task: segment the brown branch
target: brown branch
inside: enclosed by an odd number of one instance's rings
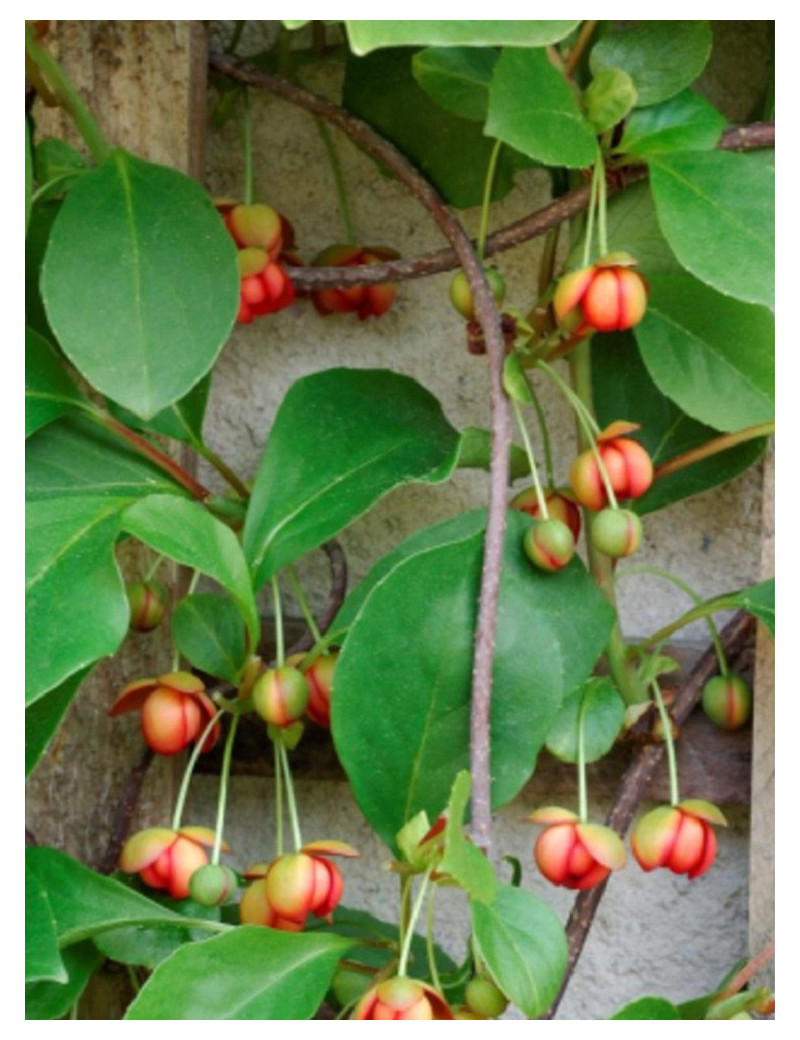
[[[646,744],[638,751],[623,777],[617,797],[607,817],[606,824],[623,837],[630,825],[664,751],[664,743]],[[605,882],[595,888],[579,893],[576,899],[566,925],[569,953],[566,973],[558,994],[544,1018],[553,1019],[576,967],[606,886]],[[700,699],[703,686],[718,670],[718,663],[714,647],[710,645],[693,667],[671,705],[670,713],[679,729]],[[755,622],[751,616],[740,610],[719,634],[726,655],[730,655],[741,643]]]
[[[147,746],[143,751],[139,761],[129,772],[122,798],[116,812],[108,845],[105,853],[97,869],[100,874],[112,874],[117,868],[121,849],[128,836],[132,820],[136,809],[147,772],[154,758],[154,752]]]
[[[481,264],[467,234],[433,187],[390,142],[381,137],[367,124],[335,105],[278,77],[239,63],[221,55],[211,55],[210,62],[213,69],[251,86],[264,88],[336,126],[352,140],[389,169],[426,210],[451,246],[456,261],[464,270],[473,293],[476,318],[484,332],[488,358],[492,440],[488,511],[472,677],[471,749],[472,795],[472,837],[479,847],[488,848],[491,830],[489,740],[491,683],[505,520],[511,426],[509,408],[502,387],[502,372],[505,348],[499,316]]]

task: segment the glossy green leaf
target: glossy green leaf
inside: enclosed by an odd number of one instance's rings
[[[500,52],[493,48],[441,47],[425,49],[414,54],[412,61],[413,76],[425,92],[446,111],[463,118],[483,122],[487,116],[489,89],[492,73]]]
[[[55,919],[44,888],[37,875],[31,871],[26,862],[25,881],[25,981],[29,982],[37,980],[49,980],[61,983],[67,982],[68,976],[59,950]]]
[[[463,208],[481,204],[487,168],[494,148],[493,142],[484,135],[482,127],[471,119],[463,118],[444,111],[419,85],[412,74],[412,53],[406,49],[389,49],[361,59],[348,55],[342,101],[349,111],[363,119],[397,146],[423,173],[451,205]],[[498,158],[492,194],[494,200],[504,197],[512,189],[516,170],[533,164],[529,160],[505,147]]]
[[[566,969],[567,943],[563,928],[553,910],[543,901],[525,889],[501,885],[490,902],[472,900],[471,909],[474,941],[481,958],[502,991],[532,1020],[546,1012],[557,993]]]
[[[339,368],[319,372],[297,381],[288,392],[277,413],[254,484],[243,535],[244,550],[254,572],[256,589],[283,567],[338,533],[393,488],[413,480],[434,483],[448,478],[455,462],[458,435],[445,418],[437,399],[412,379],[386,370],[363,370]]]
[[[174,496],[154,495],[133,504],[124,514],[122,525],[125,530],[152,548],[176,561],[210,576],[231,594],[247,625],[253,647],[257,645],[260,624],[246,562],[237,538],[230,529],[195,502]]]
[[[465,535],[454,521],[452,539],[407,556],[374,586],[352,624],[336,669],[332,702],[332,729],[337,750],[360,806],[371,824],[390,847],[403,824],[422,809],[434,819],[446,805],[455,776],[469,765],[469,709],[474,632],[482,556],[483,530]],[[533,771],[538,751],[565,695],[587,676],[605,643],[611,624],[611,609],[578,561],[557,575],[545,575],[531,566],[521,546],[531,518],[509,511],[500,596],[492,707],[492,802],[497,807],[510,800]],[[442,532],[434,530],[432,540],[442,539]]]
[[[211,381],[210,374],[198,382],[189,393],[158,413],[149,420],[144,421],[128,410],[112,405],[111,409],[114,415],[131,428],[154,432],[196,446],[202,439],[202,429]]]
[[[604,677],[592,677],[566,698],[556,719],[547,736],[546,746],[553,755],[562,761],[573,763],[578,761],[579,717],[584,728],[584,756],[587,763],[596,761],[604,756],[613,746],[623,724],[625,711],[625,703],[611,680]]]
[[[445,852],[437,870],[452,877],[471,898],[488,901],[492,899],[497,888],[494,872],[485,855],[463,834],[471,787],[471,779],[468,771],[462,771],[456,776],[447,808],[447,824],[445,832]]]
[[[39,499],[28,504],[26,514],[26,704],[31,703],[87,665],[115,651],[127,632],[129,610],[113,549],[119,529],[120,513],[129,500],[95,495]]]
[[[53,223],[60,210],[61,205],[60,201],[38,201],[33,204],[27,232],[25,247],[25,323],[50,342],[55,343],[56,339],[49,325],[40,292],[40,271]]]
[[[664,998],[656,997],[643,997],[626,1005],[611,1016],[611,1020],[680,1020],[682,1016],[677,1007]]]
[[[102,429],[85,416],[62,418],[42,429],[26,442],[26,494],[29,499],[54,498],[90,495],[132,499],[155,493],[187,494],[164,471],[132,449],[121,439]]]
[[[683,269],[676,259],[660,229],[648,184],[636,184],[609,199],[607,215],[608,252],[622,251],[627,253],[636,259],[644,276],[648,279],[658,272],[683,273]],[[572,251],[567,267],[580,267],[583,242],[579,239]],[[607,336],[603,336],[597,343],[606,343]]]
[[[631,26],[608,32],[600,38],[590,52],[589,64],[594,75],[604,68],[620,68],[629,73],[636,85],[639,106],[649,106],[670,98],[689,86],[702,72],[710,56],[713,40],[710,25],[706,21],[650,20],[635,23]]]
[[[177,648],[196,668],[234,684],[238,683],[241,671],[247,656],[246,633],[241,614],[232,602],[220,596],[204,594],[197,594],[183,598],[173,613],[171,621],[173,639]]]
[[[91,668],[83,668],[71,675],[60,684],[43,695],[26,708],[25,715],[25,776],[28,777],[40,760],[57,730],[65,713]]]
[[[349,21],[345,22],[351,48],[355,54],[362,55],[379,48],[415,45],[428,46],[483,46],[540,47],[557,42],[567,36],[580,22],[571,20],[553,21]]]
[[[590,166],[597,157],[597,144],[594,132],[579,108],[573,92],[560,72],[554,67],[543,49],[525,50],[515,48],[504,51],[496,64],[490,90],[489,112],[485,130],[487,135],[497,138],[536,160],[545,164],[572,167]]]
[[[27,327],[25,331],[25,437],[61,416],[85,405],[86,401],[51,345],[33,329]]]
[[[634,331],[643,361],[654,383],[688,415],[700,422],[722,431],[733,431],[771,420],[774,416],[774,318],[769,310],[726,297],[687,275],[657,275],[650,280],[651,294],[646,314]]]
[[[67,974],[67,981],[63,983],[52,981],[39,981],[26,984],[25,991],[25,1020],[54,1020],[66,1016],[81,995],[92,976],[104,960],[103,956],[89,940],[69,947],[64,950],[62,955]]]
[[[647,449],[656,467],[719,436],[719,432],[690,418],[656,387],[642,361],[632,333],[595,336],[592,364],[593,396],[599,423],[603,428],[620,417],[641,425],[635,436]],[[766,442],[764,438],[758,438],[726,450],[667,476],[658,478],[644,495],[631,504],[640,515],[651,512],[729,481],[750,467],[762,455]]]
[[[42,271],[42,291],[49,320],[66,355],[99,391],[143,417],[150,417],[186,394],[211,367],[232,328],[238,305],[239,278],[234,245],[212,204],[198,184],[176,171],[143,161],[122,151],[115,151],[108,160],[73,185],[54,224]]]
[[[759,156],[720,151],[698,152],[669,153],[650,156],[650,182],[661,228],[680,263],[696,277],[719,291],[743,301],[771,306],[774,299],[775,246],[774,241],[774,166],[769,165]]]
[[[352,945],[349,940],[327,934],[293,934],[257,926],[240,926],[230,933],[199,943],[186,945],[157,967],[126,1013],[126,1020],[164,1019],[193,1020],[299,1020],[312,1018],[322,1001],[341,956]]]
[[[584,93],[584,104],[588,120],[597,133],[603,133],[614,128],[631,110],[637,101],[637,93],[632,78],[621,69],[607,68],[599,71],[590,82]]]
[[[100,875],[58,850],[41,846],[26,849],[26,866],[38,879],[47,895],[53,914],[60,947],[64,947],[88,938],[99,932],[134,924],[144,927],[186,925],[186,919],[131,889],[114,879]]]
[[[724,116],[703,97],[688,89],[661,103],[635,110],[626,123],[622,138],[615,149],[618,153],[635,158],[644,158],[668,152],[681,151],[708,150],[715,147],[726,124]]]

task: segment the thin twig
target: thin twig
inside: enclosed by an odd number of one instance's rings
[[[646,745],[639,749],[623,777],[616,799],[607,817],[606,824],[623,837],[630,825],[664,751],[664,744],[660,742]],[[568,919],[566,929],[569,950],[567,969],[558,994],[544,1018],[552,1019],[555,1015],[575,969],[607,884],[605,883],[578,894]],[[670,713],[679,729],[700,699],[703,686],[719,670],[714,646],[709,646],[693,667],[671,705]],[[740,610],[719,634],[727,656],[740,644],[754,625],[753,617]]]
[[[154,752],[147,746],[143,751],[139,761],[130,771],[125,786],[122,798],[117,808],[108,845],[104,856],[97,869],[100,874],[112,874],[117,868],[121,849],[128,836],[132,820],[139,800],[146,775],[154,757]]]
[[[481,264],[467,234],[433,187],[390,142],[381,137],[367,124],[335,105],[278,77],[219,55],[211,55],[210,62],[213,69],[250,86],[264,88],[338,127],[357,144],[388,168],[427,211],[452,248],[458,265],[463,268],[473,293],[476,318],[484,332],[489,370],[489,390],[492,438],[488,512],[472,675],[471,739],[472,805],[472,838],[479,847],[489,849],[491,827],[489,740],[490,697],[506,506],[511,425],[508,403],[502,388],[502,372],[505,350],[500,318]]]
[[[335,538],[323,543],[321,547],[328,557],[331,577],[331,587],[327,605],[324,613],[320,619],[316,619],[320,633],[324,635],[334,620],[343,602],[347,588],[348,576],[347,562],[345,554],[339,542]],[[287,652],[287,657],[311,649],[314,643],[313,635],[306,630]]]

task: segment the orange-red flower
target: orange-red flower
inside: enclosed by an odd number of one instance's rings
[[[311,295],[314,306],[321,315],[326,316],[335,313],[355,312],[362,321],[371,316],[379,316],[387,311],[395,300],[397,289],[395,283],[381,283],[369,285],[357,285],[342,289],[335,288],[315,290]],[[396,258],[399,254],[392,249],[381,247],[362,247],[354,245],[336,244],[328,247],[318,254],[313,261],[313,266],[357,266],[384,262]]]
[[[399,976],[384,981],[369,989],[358,1002],[352,1014],[353,1020],[452,1020],[454,1016],[446,1001],[431,985],[403,976]]]
[[[297,853],[282,855],[270,863],[252,865],[245,873],[246,878],[257,878],[245,892],[240,904],[240,920],[247,924],[262,924],[279,930],[302,931],[310,913],[320,918],[328,919],[339,902],[343,891],[343,881],[339,868],[326,857],[333,855],[348,857],[358,856],[358,852],[344,842],[332,841],[320,841],[307,844]]]
[[[626,860],[624,844],[616,833],[604,825],[582,822],[576,814],[560,807],[550,806],[538,810],[526,818],[532,822],[546,825],[534,845],[534,858],[542,874],[553,884],[576,890],[590,889],[607,879],[612,871],[623,868]]]
[[[614,253],[590,266],[566,274],[559,281],[553,294],[553,310],[558,324],[575,336],[584,336],[595,331],[607,332],[628,330],[640,322],[645,312],[647,304],[648,286],[643,277],[634,269],[635,261],[624,253]]]
[[[177,671],[154,678],[136,680],[123,688],[109,711],[111,717],[140,709],[143,736],[148,745],[156,752],[167,755],[176,754],[198,739],[217,711],[205,692],[205,686],[199,678],[185,671]],[[218,740],[220,727],[216,724],[201,748],[205,752],[210,751]]]
[[[278,261],[293,262],[293,258],[284,255],[284,249],[292,247],[293,229],[289,221],[271,207],[263,203],[243,204],[228,200],[218,200],[216,204],[227,228],[238,248],[238,261],[240,277],[240,305],[236,320],[240,323],[251,323],[254,317],[274,312],[290,305],[295,297],[294,287],[285,269]]]
[[[701,876],[712,866],[716,854],[717,840],[712,825],[726,825],[726,820],[718,808],[702,799],[689,799],[672,806],[662,806],[652,810],[639,819],[631,835],[631,849],[639,865],[647,872],[662,866],[676,874],[685,874],[691,879]]]
[[[206,848],[213,847],[215,833],[208,827],[183,827],[178,830],[156,827],[137,832],[124,844],[120,857],[119,868],[126,873],[138,873],[143,882],[152,888],[168,891],[172,898],[178,900],[188,898],[190,879],[196,870],[208,863]],[[223,843],[223,848],[227,851],[228,846]]]

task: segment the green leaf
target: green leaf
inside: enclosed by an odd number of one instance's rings
[[[566,698],[556,719],[547,736],[546,746],[553,755],[562,761],[573,763],[578,762],[578,735],[579,717],[583,720],[585,762],[590,763],[603,757],[613,746],[624,722],[625,703],[611,680],[604,677],[592,677]]]
[[[774,637],[775,633],[775,582],[773,578],[744,589],[724,594],[707,601],[687,612],[671,627],[676,629],[700,617],[704,617],[722,610],[745,610],[763,623]]]
[[[236,685],[247,656],[245,627],[239,610],[228,600],[216,595],[198,594],[183,598],[173,613],[171,621],[173,639],[177,648],[196,668]]]
[[[299,1020],[312,1018],[321,1003],[342,954],[353,944],[335,935],[287,933],[257,926],[240,926],[230,933],[196,944],[185,945],[157,967],[126,1013],[126,1020],[164,1019],[195,1020]]]
[[[630,27],[608,33],[598,40],[590,53],[589,63],[593,75],[606,68],[620,68],[629,73],[636,85],[639,106],[649,106],[670,98],[689,86],[703,71],[711,52],[713,41],[710,25],[706,21],[650,20],[639,22]]]
[[[621,417],[642,426],[635,436],[646,448],[656,467],[717,437],[719,432],[690,418],[656,387],[642,361],[632,333],[596,336],[592,362],[593,398],[601,428]],[[727,482],[749,468],[762,454],[766,440],[758,438],[726,450],[669,475],[657,479],[646,494],[633,503],[636,512],[642,515]]]
[[[680,1020],[682,1016],[677,1007],[664,998],[648,996],[640,998],[626,1005],[611,1016],[611,1020]]]
[[[150,420],[144,421],[128,410],[112,405],[111,412],[130,428],[154,432],[196,446],[202,439],[202,429],[211,381],[210,374],[198,382],[189,393],[154,416]]]
[[[608,246],[609,252],[625,252],[635,258],[648,279],[654,274],[661,272],[674,273],[684,273],[662,233],[658,223],[648,184],[637,184],[612,197],[608,204],[607,223]],[[582,240],[577,240],[566,266],[571,267],[581,267]],[[605,336],[597,342],[606,342]]]
[[[597,157],[597,144],[593,130],[578,107],[577,101],[565,79],[549,60],[545,50],[508,49],[503,52],[495,67],[490,90],[489,111],[485,131],[487,135],[497,138],[536,160],[549,165],[580,167],[591,165]]]
[[[364,59],[348,55],[342,101],[349,111],[363,119],[397,146],[424,174],[450,204],[461,208],[480,205],[483,197],[486,172],[495,144],[484,135],[482,127],[471,119],[459,117],[443,111],[416,82],[411,70],[412,54],[407,49],[385,50]],[[512,189],[516,170],[531,165],[531,161],[505,147],[499,153],[492,192],[493,201],[504,197]]]
[[[553,910],[531,892],[502,884],[490,902],[472,900],[471,905],[473,938],[479,953],[500,989],[532,1020],[547,1011],[557,993],[566,969],[567,943],[563,929]]]
[[[234,244],[212,204],[199,185],[179,172],[146,162],[117,150],[106,162],[74,183],[54,224],[42,272],[42,287],[48,318],[66,355],[99,391],[143,417],[150,417],[185,395],[212,366],[233,325],[238,305],[239,280]]]
[[[53,914],[60,947],[64,947],[88,938],[99,932],[135,924],[143,927],[186,926],[187,919],[130,889],[118,881],[98,874],[56,849],[38,846],[26,849],[26,866],[38,879],[48,898]]]
[[[390,489],[411,481],[438,482],[448,478],[454,464],[458,435],[445,418],[437,400],[411,378],[387,371],[337,368],[317,373],[295,382],[278,410],[258,471],[242,537],[245,553],[254,571],[256,589],[282,567],[320,545],[362,514]]]
[[[473,645],[484,536],[482,528],[464,536],[461,517],[452,527],[452,540],[408,556],[375,585],[352,624],[335,672],[332,724],[335,745],[361,809],[390,847],[403,824],[422,809],[433,819],[442,811],[457,773],[469,765],[470,692]],[[555,577],[532,568],[521,546],[531,520],[525,514],[508,512],[499,603],[497,647],[494,670],[491,732],[492,750],[492,804],[497,807],[511,799],[533,771],[538,752],[564,695],[587,676],[607,638],[612,617],[610,608],[578,560]],[[440,541],[443,532],[434,528],[427,537]]]
[[[747,302],[771,306],[774,298],[774,167],[766,164],[762,157],[721,151],[700,152],[692,151],[657,155],[650,158],[650,182],[661,228],[680,263],[696,277],[721,292]]]
[[[25,981],[48,980],[63,983],[67,981],[68,975],[59,951],[55,920],[45,890],[37,875],[30,870],[26,861],[25,883]]]
[[[132,499],[155,493],[187,494],[163,470],[131,448],[120,438],[103,429],[83,415],[63,418],[41,430],[26,442],[26,492],[28,499],[60,498],[89,495]]]
[[[41,297],[39,284],[41,268],[51,229],[61,206],[61,201],[37,201],[33,205],[25,243],[25,323],[50,342],[55,342],[55,337],[49,325]]]
[[[584,92],[584,101],[587,117],[597,133],[603,133],[614,128],[630,112],[637,100],[637,92],[631,77],[621,69],[607,68],[599,71],[591,81]]]
[[[349,21],[345,22],[351,48],[356,55],[363,55],[379,48],[415,45],[430,46],[483,46],[542,47],[559,41],[568,35],[580,23],[576,20],[546,21]]]
[[[31,137],[29,120],[26,113],[25,124],[25,224],[26,238],[32,209],[33,189],[33,161],[31,147]]]
[[[260,624],[246,562],[237,538],[230,529],[193,501],[165,495],[154,495],[139,501],[127,509],[122,520],[122,528],[152,548],[176,561],[210,576],[230,593],[247,624],[252,648],[258,645]]]
[[[37,144],[35,153],[36,178],[39,185],[39,198],[44,199],[63,194],[71,180],[84,174],[88,168],[85,160],[81,154],[67,142],[57,138],[46,138]]]
[[[51,981],[39,981],[26,984],[25,991],[25,1020],[52,1020],[64,1017],[71,1009],[82,993],[92,976],[103,962],[103,956],[89,940],[69,947],[63,951],[63,960],[68,976],[66,983]]]
[[[499,55],[495,48],[440,47],[425,49],[414,54],[412,60],[412,70],[414,77],[422,88],[437,104],[450,113],[463,118],[483,122],[487,117],[489,89],[493,69]]]
[[[627,121],[623,135],[615,151],[629,157],[646,159],[652,156],[669,152],[681,151],[708,150],[715,147],[726,124],[725,117],[703,97],[688,89],[663,102],[635,110]]]
[[[490,470],[491,452],[491,434],[489,430],[476,427],[465,427],[461,432],[458,449],[458,458],[456,464],[458,468],[478,468],[486,470]],[[530,473],[529,465],[525,451],[516,444],[512,444],[509,453],[509,460],[510,480],[513,481]]]
[[[651,295],[647,311],[634,332],[642,358],[654,383],[687,414],[697,421],[723,431],[733,431],[771,420],[774,416],[774,318],[769,310],[724,296],[686,275],[658,275],[650,279]]]
[[[38,763],[56,732],[65,713],[83,681],[88,675],[90,668],[82,668],[27,707],[25,713],[25,776],[28,777]]]
[[[56,352],[48,342],[30,327],[25,328],[25,381],[26,385],[25,430],[26,438],[37,430],[63,415],[85,406],[87,402],[66,370]]]
[[[32,702],[96,660],[115,651],[128,631],[129,608],[113,550],[119,529],[120,513],[129,500],[93,495],[70,498],[53,498],[29,502],[26,513],[26,705]]]
[[[471,898],[491,901],[497,888],[494,872],[486,857],[463,833],[471,786],[470,774],[463,770],[455,778],[447,810],[447,824],[445,832],[445,853],[437,869],[444,874],[450,875]]]

